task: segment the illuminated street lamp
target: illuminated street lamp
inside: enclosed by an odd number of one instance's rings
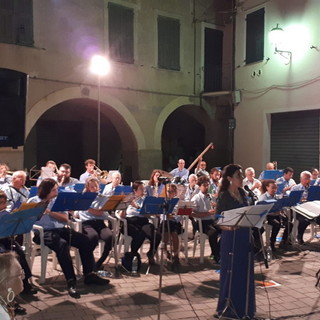
[[[101,125],[101,103],[100,99],[101,81],[101,77],[104,76],[108,73],[110,69],[110,65],[108,60],[104,57],[99,55],[96,55],[92,57],[90,67],[90,71],[94,74],[98,76],[98,95],[97,126],[97,166],[100,167],[100,140],[101,133],[100,135]]]

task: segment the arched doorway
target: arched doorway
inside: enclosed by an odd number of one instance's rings
[[[84,161],[89,158],[96,159],[97,151],[97,101],[83,98],[64,101],[54,106],[42,114],[30,131],[25,144],[25,167],[30,168],[36,164],[39,169],[47,160],[51,159],[60,164],[64,162],[70,163],[72,167],[72,176],[77,177],[84,171]],[[101,154],[100,165],[101,169],[112,170],[120,169],[124,177],[124,182],[129,182],[137,177],[138,169],[137,142],[130,128],[121,115],[114,109],[104,103],[101,103],[101,143],[100,150]]]
[[[181,158],[185,159],[187,168],[192,163],[200,152],[205,148],[207,141],[207,133],[206,135],[208,118],[205,111],[201,107],[193,105],[186,105],[180,107],[171,113],[165,122],[163,127],[162,136],[163,167],[166,170],[170,170],[176,167],[177,160]]]

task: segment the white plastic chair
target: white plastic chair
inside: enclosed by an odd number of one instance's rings
[[[199,228],[199,230],[195,232],[194,238],[193,257],[195,257],[195,253],[198,241],[200,245],[200,262],[201,264],[204,263],[204,256],[205,244],[205,240],[209,238],[208,237],[207,234],[203,233],[202,220],[201,218],[193,218],[198,222]]]
[[[51,251],[49,247],[47,247],[44,243],[44,231],[42,227],[34,224],[33,229],[39,231],[40,245],[34,244],[33,245],[31,253],[31,268],[32,268],[37,251],[40,249],[41,265],[41,270],[39,282],[41,284],[45,284],[47,265],[48,259],[48,255]],[[71,247],[71,248],[75,253],[75,257],[76,269],[78,276],[81,272],[81,262],[79,252],[77,248]],[[55,254],[52,250],[52,259],[53,269],[56,269],[57,265],[57,259]]]

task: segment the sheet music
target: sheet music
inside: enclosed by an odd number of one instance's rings
[[[295,211],[309,219],[312,219],[318,217],[320,214],[320,201],[309,201],[294,207],[294,209]]]
[[[261,228],[264,221],[268,212],[272,208],[273,204],[265,204],[267,205],[250,206],[242,207],[222,212],[218,220],[217,225],[226,226],[252,227],[256,227]]]

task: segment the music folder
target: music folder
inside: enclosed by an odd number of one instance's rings
[[[119,205],[124,201],[123,200],[128,196],[124,195],[112,195],[108,200],[103,206],[101,209],[101,210],[106,211],[123,210],[127,209],[125,208],[121,209]],[[119,208],[117,207],[119,206]]]
[[[266,170],[262,171],[260,179],[262,180],[271,179],[275,180],[283,175],[283,170]]]
[[[310,186],[308,190],[308,194],[307,201],[309,201],[320,200],[320,186]]]
[[[116,186],[116,187],[114,191],[114,195],[128,195],[132,193],[133,191],[131,186],[127,186],[120,185]]]
[[[0,238],[4,238],[21,234],[27,233],[31,231],[35,222],[40,218],[46,207],[43,203],[36,203],[35,205],[33,202],[31,208],[29,208],[11,213],[5,214],[0,216]]]
[[[292,208],[296,211],[296,212],[302,215],[308,219],[313,219],[319,216],[320,214],[320,201],[308,201],[310,202],[306,202]]]
[[[162,214],[164,213],[169,214],[173,212],[174,208],[180,199],[176,198],[166,200],[165,198],[161,197],[155,197],[147,196],[144,201],[140,211],[140,214]]]
[[[302,190],[297,190],[295,191],[291,191],[288,197],[284,197],[278,200],[274,199],[256,202],[258,203],[255,205],[269,204],[273,203],[273,206],[268,213],[272,213],[280,211],[284,208],[294,206],[298,204],[296,203],[299,203],[302,196],[303,192]]]
[[[68,192],[60,192],[57,197],[53,206],[51,210],[56,212],[63,211],[87,210],[91,207],[90,206],[97,195],[97,193],[89,192],[84,193]]]
[[[266,218],[266,216],[273,205],[274,204],[269,204],[254,206],[250,206],[242,207],[222,212],[218,217],[217,225],[223,226],[238,227],[250,227],[248,228],[254,227],[261,228]]]
[[[190,216],[191,215],[193,210],[196,206],[194,202],[193,201],[189,201],[179,200],[178,205],[177,215],[186,215]]]

